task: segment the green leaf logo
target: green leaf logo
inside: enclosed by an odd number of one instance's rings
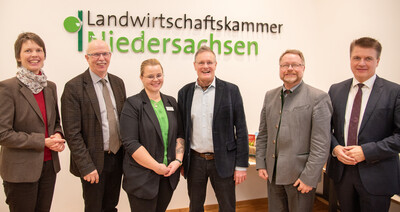
[[[65,30],[72,33],[72,32],[76,32],[79,31],[82,25],[82,23],[78,18],[71,16],[67,17],[64,21],[64,26]]]

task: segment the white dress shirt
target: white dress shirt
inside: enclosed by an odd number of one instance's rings
[[[361,83],[358,81],[353,77],[353,81],[349,92],[346,108],[345,118],[344,129],[344,137],[345,145],[347,146],[349,122],[351,115],[354,99],[357,93],[359,88],[357,84]],[[361,104],[360,115],[357,132],[359,132],[360,127],[363,119],[363,117],[367,103],[373,87],[376,78],[376,74],[367,80],[367,81],[363,82],[364,86],[362,88],[362,97]],[[358,137],[357,139],[357,144],[358,142]]]

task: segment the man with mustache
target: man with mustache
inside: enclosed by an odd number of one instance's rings
[[[284,85],[271,90],[266,93],[260,119],[259,133],[256,142],[256,168],[261,178],[267,181],[268,189],[268,211],[312,212],[316,188],[321,176],[322,169],[327,159],[329,153],[330,131],[330,124],[332,108],[328,94],[307,84],[302,81],[305,68],[305,61],[302,52],[298,50],[286,50],[279,59],[280,69],[280,77]]]
[[[100,212],[98,211],[110,212],[117,211],[116,207],[118,203],[121,185],[123,152],[119,132],[119,119],[124,102],[126,98],[125,88],[122,79],[107,72],[111,57],[111,53],[108,44],[101,40],[94,40],[89,43],[85,57],[90,67],[83,73],[69,81],[65,86],[61,100],[62,118],[66,139],[71,152],[71,161],[70,170],[72,174],[81,178],[85,208],[85,212]]]

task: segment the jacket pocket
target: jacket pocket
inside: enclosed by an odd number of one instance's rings
[[[303,105],[301,106],[295,107],[294,106],[293,111],[305,110],[311,107],[309,106],[311,105]]]

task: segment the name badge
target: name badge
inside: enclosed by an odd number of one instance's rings
[[[166,106],[166,110],[169,111],[174,111],[174,108],[169,106]]]

